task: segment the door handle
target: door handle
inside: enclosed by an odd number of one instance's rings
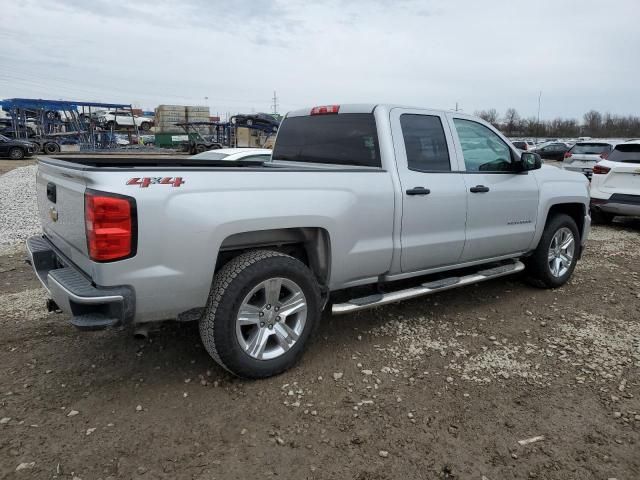
[[[490,188],[483,185],[478,185],[474,187],[472,187],[470,188],[470,192],[475,193],[485,193],[490,191]]]
[[[52,182],[48,182],[46,188],[46,195],[48,199],[49,200],[53,203],[56,203],[57,197],[56,189],[56,185]]]
[[[421,187],[415,187],[411,189],[406,190],[406,194],[409,195],[425,195],[430,194],[430,190],[426,188],[419,186]]]

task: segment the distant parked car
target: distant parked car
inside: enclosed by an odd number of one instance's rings
[[[591,178],[593,166],[601,160],[606,158],[618,142],[608,140],[604,141],[591,140],[578,142],[564,154],[563,168],[567,170],[584,173],[587,177]]]
[[[591,182],[591,215],[594,222],[605,223],[610,223],[615,216],[640,216],[640,140],[617,144],[606,158],[595,164],[592,169],[593,174]]]
[[[237,126],[259,127],[263,129],[277,132],[280,122],[278,119],[271,115],[263,113],[257,113],[259,114],[245,115],[236,115],[230,118],[231,123]]]
[[[535,151],[537,153],[544,159],[556,160],[560,161],[564,159],[565,154],[571,147],[565,143],[561,142],[552,142],[537,148]]]
[[[107,128],[131,127],[135,125],[143,131],[149,131],[153,124],[153,119],[149,117],[133,116],[130,111],[122,110],[117,110],[113,111],[108,111],[101,114],[99,120],[104,123]]]
[[[245,160],[266,161],[270,161],[271,159],[272,150],[268,149],[248,148],[222,148],[224,149],[209,150],[190,157],[193,160],[221,160],[230,161]]]
[[[30,142],[21,140],[15,140],[2,135],[0,135],[0,157],[6,157],[15,160],[20,160],[26,157],[30,157],[34,155],[36,151],[34,144]]]
[[[533,141],[529,140],[515,140],[511,142],[514,146],[520,150],[525,151],[531,150],[535,149],[535,144]]]

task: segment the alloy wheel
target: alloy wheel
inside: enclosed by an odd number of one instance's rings
[[[265,280],[260,283],[247,294],[242,302],[238,311],[236,323],[236,336],[240,346],[251,357],[260,360],[270,360],[283,355],[293,347],[302,333],[306,322],[308,306],[306,298],[301,287],[292,280],[278,277]]]

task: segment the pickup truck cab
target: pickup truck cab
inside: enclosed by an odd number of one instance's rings
[[[299,359],[323,309],[339,315],[524,271],[535,285],[551,288],[561,286],[570,278],[586,242],[590,226],[588,180],[582,175],[542,164],[537,154],[517,151],[503,135],[483,120],[457,112],[387,105],[328,105],[290,112],[280,126],[271,161],[242,161],[99,157],[68,160],[41,157],[37,177],[38,202],[44,235],[28,239],[28,249],[34,269],[54,300],[50,307],[65,310],[76,327],[91,329],[169,320],[198,320],[204,346],[219,364],[236,375],[253,378],[270,376],[288,369]]]

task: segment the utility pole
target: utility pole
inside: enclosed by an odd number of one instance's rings
[[[460,109],[459,108],[459,104],[456,100],[455,109],[455,110],[457,113]]]
[[[539,93],[538,104],[538,113],[536,131],[536,143],[538,143],[539,138],[540,122],[541,102],[542,91],[541,89]]]
[[[278,113],[278,105],[276,92],[274,89],[273,95],[272,112],[274,115]]]

